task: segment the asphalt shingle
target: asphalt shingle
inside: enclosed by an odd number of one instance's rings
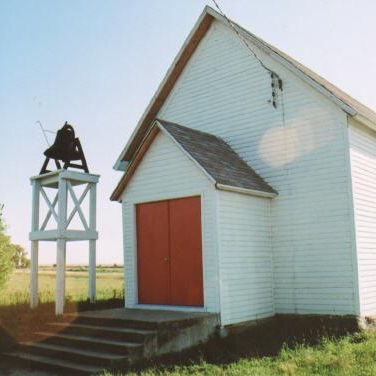
[[[277,194],[277,192],[268,184],[222,139],[214,135],[162,120],[158,119],[158,121],[162,126],[201,167],[214,179],[217,184],[263,192]]]

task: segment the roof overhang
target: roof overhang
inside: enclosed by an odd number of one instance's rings
[[[359,113],[357,113],[352,117],[356,120],[374,131],[376,131],[376,124],[375,122],[371,120],[367,117]]]
[[[161,132],[172,142],[176,145],[179,150],[197,167],[216,189],[228,191],[267,198],[274,198],[279,194],[271,187],[258,175],[236,154],[232,150],[229,145],[222,140],[213,135],[156,119],[149,130],[135,154],[133,159],[127,165],[126,170],[111,196],[111,200],[116,201],[120,201],[123,193],[141,161],[156,137]],[[225,184],[218,182],[222,180],[218,175],[218,169],[213,174],[213,169],[208,167],[197,155],[193,156],[192,151],[185,150],[187,147],[177,135],[172,132],[171,126],[191,132],[188,136],[189,140],[195,134],[205,135],[215,140],[215,144],[211,143],[210,147],[221,151],[219,155],[228,161],[231,160],[234,164],[231,170],[238,176],[244,174],[244,170],[239,170],[239,161],[248,173],[252,170],[251,175],[247,175],[247,183],[252,181],[256,177],[258,183],[249,185],[244,183],[239,185],[239,181],[232,182],[232,184]],[[200,156],[205,155],[205,160],[207,160],[207,150],[201,151]],[[190,145],[193,143],[201,146],[202,142],[202,137],[199,142],[190,141]],[[215,155],[215,161],[218,163],[219,158]],[[230,151],[230,154],[222,151],[226,149]],[[221,171],[227,171],[221,165]]]
[[[208,10],[210,7],[205,7],[198,20],[186,39],[184,43],[167,72],[138,123],[126,145],[119,156],[118,161],[131,160],[133,155],[137,151],[137,146],[142,140],[147,130],[152,124],[164,102],[167,97],[168,96],[187,63],[210,26],[214,18]],[[116,161],[114,168],[121,167]]]
[[[162,106],[183,70],[212,23],[214,19],[228,26],[229,26],[227,19],[210,7],[206,6],[192,30],[188,36],[142,116],[126,145],[115,164],[114,168],[118,170],[124,171],[127,166],[122,162],[131,160],[148,131]],[[269,56],[332,101],[350,116],[355,117],[359,121],[372,129],[376,130],[376,114],[371,110],[361,104],[324,79],[290,57],[235,23],[231,21],[232,26],[234,26],[241,36],[249,41],[264,53]]]
[[[262,197],[267,198],[274,198],[278,195],[277,193],[267,192],[251,189],[241,188],[218,183],[216,183],[215,186],[218,190],[228,191],[238,193],[254,196]]]
[[[159,132],[159,127],[153,126],[148,132],[139,146],[132,160],[125,165],[126,169],[123,175],[112,194],[110,198],[113,201],[119,201],[122,194],[125,188],[132,177],[143,157],[146,153],[152,143]]]

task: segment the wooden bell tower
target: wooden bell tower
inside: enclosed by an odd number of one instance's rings
[[[96,186],[99,179],[99,175],[73,171],[64,169],[60,169],[55,171],[42,174],[31,178],[32,190],[32,226],[30,234],[31,246],[31,263],[30,304],[32,309],[38,305],[38,255],[39,241],[51,241],[57,243],[56,270],[56,298],[55,313],[59,315],[64,313],[65,289],[66,243],[72,241],[89,241],[89,282],[88,297],[91,302],[95,302],[96,288],[96,242],[98,235],[96,228]],[[74,218],[79,219],[81,229],[71,229],[71,223]],[[82,186],[83,190],[78,198],[75,190],[76,186]],[[42,222],[40,216],[42,205],[44,205],[46,214]],[[88,196],[88,210],[84,211],[83,202]],[[55,196],[52,200],[47,193],[47,190],[52,191]],[[68,213],[69,203],[73,206]],[[46,227],[51,222],[50,227]]]

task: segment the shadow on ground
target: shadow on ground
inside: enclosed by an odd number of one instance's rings
[[[18,364],[14,362],[10,362],[6,357],[2,357],[1,353],[10,351],[17,346],[17,342],[27,341],[33,339],[33,332],[44,331],[48,322],[57,321],[67,321],[67,317],[61,317],[57,318],[55,315],[55,302],[40,303],[38,307],[31,310],[29,305],[25,303],[12,305],[0,306],[0,376],[50,376],[56,374],[46,372],[34,371],[25,367],[25,364]],[[115,299],[100,300],[93,304],[87,301],[75,302],[67,301],[65,307],[65,312],[70,313],[123,307],[124,303],[123,298]]]
[[[360,330],[357,320],[352,317],[295,316],[290,315],[280,315],[272,319],[261,322],[256,325],[231,328],[228,336],[224,338],[216,336],[208,342],[177,354],[166,355],[134,367],[135,372],[149,367],[168,368],[178,365],[189,365],[196,362],[204,361],[211,364],[222,365],[228,364],[244,358],[270,356],[275,356],[285,347],[293,347],[300,344],[315,345],[319,343],[323,337],[330,338],[340,338],[347,334],[354,333]]]
[[[55,303],[49,302],[47,303],[41,303],[36,309],[30,309],[29,305],[25,303],[12,305],[0,306],[0,353],[9,350],[15,345],[17,341],[26,341],[32,339],[32,332],[41,331],[46,327],[46,323],[58,320],[55,315]],[[122,299],[108,299],[99,301],[93,304],[87,301],[75,302],[67,301],[65,307],[65,312],[79,312],[93,310],[106,309],[122,307],[124,303]],[[65,320],[62,316],[59,320]]]
[[[229,335],[224,338],[215,336],[206,343],[182,352],[164,356],[133,366],[132,370],[138,372],[150,367],[162,369],[168,369],[180,365],[189,365],[203,361],[218,365],[225,365],[245,358],[277,355],[283,347],[293,347],[300,344],[311,345],[317,344],[324,338],[340,338],[345,335],[359,331],[358,321],[353,317],[307,316],[280,315],[270,319],[261,321],[254,325],[230,328]],[[43,303],[37,309],[31,310],[28,305],[4,306],[0,308],[0,353],[12,348],[17,341],[29,340],[32,332],[43,330],[46,323],[56,319],[54,312],[54,303]],[[123,299],[111,299],[93,304],[86,302],[74,303],[68,302],[66,306],[66,312],[75,312],[123,307]],[[4,374],[14,376],[8,372]]]

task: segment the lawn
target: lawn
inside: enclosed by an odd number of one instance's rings
[[[16,270],[10,277],[4,289],[0,294],[0,306],[17,304],[29,302],[29,298],[30,274],[28,270]],[[116,267],[100,267],[97,268],[97,299],[102,300],[112,298],[123,298],[123,275],[122,268]],[[84,301],[87,299],[88,287],[88,274],[87,267],[81,266],[67,266],[66,271],[66,297],[68,301]],[[39,286],[39,298],[40,302],[53,302],[55,298],[55,269],[51,266],[39,268],[38,278]]]
[[[47,322],[55,321],[55,268],[51,267],[39,267],[39,306],[35,309],[31,310],[29,306],[29,299],[30,273],[26,270],[17,270],[11,275],[4,288],[0,293],[0,350],[8,348],[16,341],[24,341],[30,339],[32,332],[43,330]],[[68,266],[66,270],[66,297],[65,312],[74,312],[87,310],[120,307],[124,306],[123,272],[121,267],[97,267],[97,302],[93,304],[87,302],[88,282],[88,271],[86,267]]]
[[[176,366],[172,365],[161,365],[148,367],[140,372],[136,371],[127,373],[125,375],[140,375],[144,376],[159,375],[173,376],[188,375],[216,375],[220,376],[229,375],[243,376],[247,375],[258,376],[277,376],[281,375],[296,376],[306,376],[310,375],[321,376],[376,376],[376,333],[371,332],[359,334],[350,335],[338,340],[323,339],[317,346],[310,346],[298,345],[293,348],[283,348],[276,356],[252,357],[245,357],[227,364],[222,364],[218,362],[211,362],[204,359],[193,361],[189,364]],[[105,376],[115,375],[119,376],[126,373],[114,373],[104,372]]]
[[[269,322],[248,328],[243,331],[230,334],[227,338],[214,338],[207,343],[178,354],[169,355],[143,363],[126,372],[105,372],[102,376],[139,375],[147,376],[156,375],[176,376],[181,375],[230,375],[275,376],[279,375],[302,376],[314,375],[321,376],[376,376],[376,332],[372,330],[359,332],[348,318],[292,318],[281,317]],[[0,296],[0,349],[5,348],[15,340],[27,340],[31,332],[43,329],[45,323],[56,319],[54,315],[54,299],[55,273],[54,268],[40,268],[39,279],[39,292],[41,304],[34,310],[29,309],[29,273],[25,271],[15,271]],[[88,272],[86,267],[67,267],[67,301],[65,309],[71,312],[93,309],[109,308],[123,306],[123,279],[122,268],[97,267],[97,289],[98,303],[93,305],[87,302]]]

